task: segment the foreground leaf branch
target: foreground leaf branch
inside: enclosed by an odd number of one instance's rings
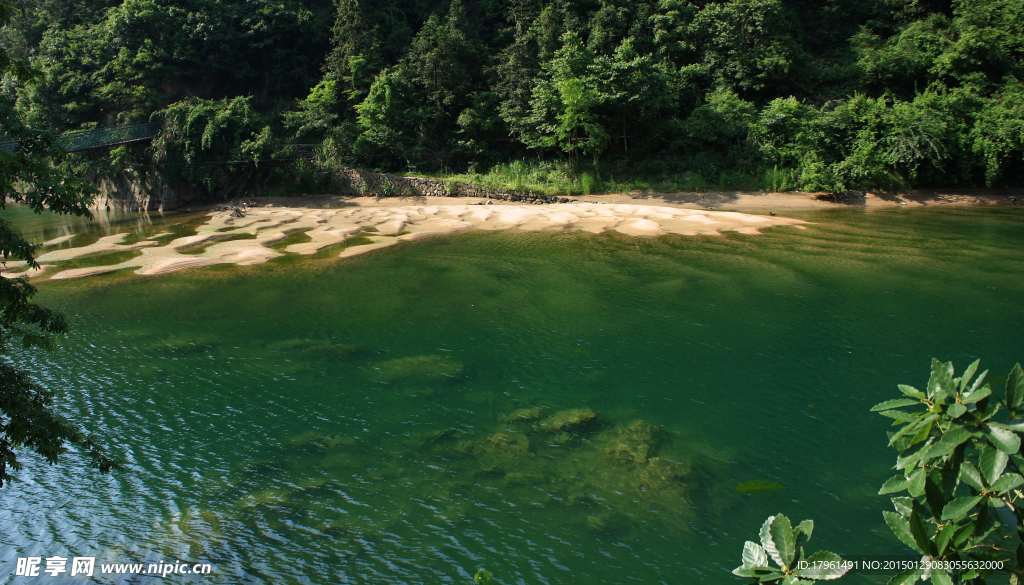
[[[9,355],[15,343],[25,349],[53,349],[53,337],[67,333],[68,325],[64,315],[31,302],[36,290],[25,277],[0,277],[0,487],[13,479],[11,473],[22,467],[17,455],[20,449],[32,449],[52,464],[73,445],[85,453],[94,467],[105,473],[118,466],[117,462],[106,455],[91,437],[56,411],[56,394],[37,384],[27,372],[17,367]],[[70,173],[65,163],[65,153],[53,133],[28,126],[12,108],[0,101],[0,135],[16,146],[0,152],[0,210],[11,201],[29,206],[37,213],[48,212],[91,217],[88,207],[96,193],[95,189]],[[0,218],[0,260],[17,259],[25,262],[28,268],[38,268],[34,255],[36,248],[15,232],[6,220]],[[34,83],[39,75],[26,62],[12,57],[0,46],[0,77],[9,76],[23,83]],[[0,0],[0,26],[9,23],[11,10],[10,3]]]
[[[888,432],[889,445],[897,450],[896,475],[883,483],[879,495],[901,494],[891,498],[895,510],[882,512],[886,524],[900,541],[922,557],[922,566],[905,570],[889,579],[889,585],[909,584],[924,579],[940,585],[956,583],[1021,583],[1024,578],[1024,513],[1020,502],[1024,498],[1020,434],[1024,433],[1024,372],[1018,362],[1009,373],[1002,393],[995,391],[987,380],[988,370],[978,373],[979,360],[973,363],[957,378],[952,364],[932,360],[930,377],[923,391],[909,385],[898,385],[903,397],[876,404],[871,410],[893,420],[894,430]],[[815,577],[794,568],[792,555],[771,555],[777,567],[770,567],[760,550],[769,551],[774,533],[765,531],[780,521],[779,535],[789,521],[778,515],[768,519],[761,531],[762,544],[745,543],[742,566],[733,571],[738,576],[755,578],[760,582],[804,583],[812,579],[837,578],[842,574]],[[941,565],[929,567],[929,562]]]

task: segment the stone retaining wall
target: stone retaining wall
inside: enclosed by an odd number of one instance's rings
[[[333,190],[337,193],[383,197],[431,196],[438,197],[474,197],[536,204],[570,202],[576,200],[568,197],[551,196],[529,192],[487,188],[482,186],[417,177],[406,177],[345,168],[334,171]],[[169,185],[157,173],[151,173],[139,178],[100,179],[96,182],[99,192],[93,204],[94,208],[127,211],[140,211],[171,210],[198,200],[198,193],[183,181],[173,186]]]

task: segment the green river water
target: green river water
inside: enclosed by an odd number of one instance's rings
[[[906,554],[881,518],[890,503],[876,491],[890,475],[896,452],[886,448],[886,419],[868,412],[872,404],[897,396],[896,383],[925,384],[932,356],[963,367],[976,358],[1000,377],[1024,357],[1024,213],[1014,208],[807,212],[808,229],[774,228],[759,236],[635,238],[574,233],[470,233],[409,243],[350,259],[289,257],[254,267],[215,267],[150,279],[118,274],[79,281],[40,282],[38,301],[72,315],[73,331],[57,352],[14,357],[63,398],[62,410],[102,440],[127,464],[125,470],[101,477],[72,453],[54,467],[25,452],[18,480],[0,493],[0,583],[33,582],[12,573],[21,556],[97,556],[97,562],[205,561],[215,572],[196,583],[468,583],[483,566],[502,584],[637,583],[739,583],[729,572],[766,517],[776,513],[817,522],[811,549],[827,548],[843,555]],[[36,242],[59,234],[51,220],[7,211]],[[92,231],[140,230],[153,234],[181,217],[148,223],[129,218]],[[848,575],[843,583],[885,583],[886,575]],[[119,582],[189,581],[133,577]],[[86,582],[41,576],[39,583]]]

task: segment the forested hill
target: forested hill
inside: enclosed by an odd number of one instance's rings
[[[600,177],[623,172],[710,181],[730,187],[838,191],[854,188],[898,189],[919,186],[1022,186],[1024,176],[1024,0],[377,0],[255,0],[12,0],[17,10],[0,38],[11,55],[27,58],[44,73],[41,83],[24,88],[7,79],[1,89],[27,123],[60,131],[163,119],[165,132],[153,145],[80,156],[78,163],[95,175],[154,165],[213,194],[251,184],[271,185],[272,160],[293,143],[320,144],[320,163],[423,172],[481,171],[518,159]]]

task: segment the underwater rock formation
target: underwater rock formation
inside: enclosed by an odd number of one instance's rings
[[[425,355],[393,359],[375,364],[370,371],[370,377],[376,381],[385,382],[419,382],[426,383],[434,381],[441,381],[457,377],[462,374],[464,367],[463,363],[446,356]]]
[[[534,408],[524,408],[518,409],[500,419],[501,422],[512,423],[526,423],[535,421],[539,419],[542,411],[542,409],[538,407]]]
[[[596,420],[597,416],[595,412],[588,408],[580,408],[571,410],[561,411],[540,422],[538,426],[541,430],[552,432],[569,431],[577,430],[586,425]]]

